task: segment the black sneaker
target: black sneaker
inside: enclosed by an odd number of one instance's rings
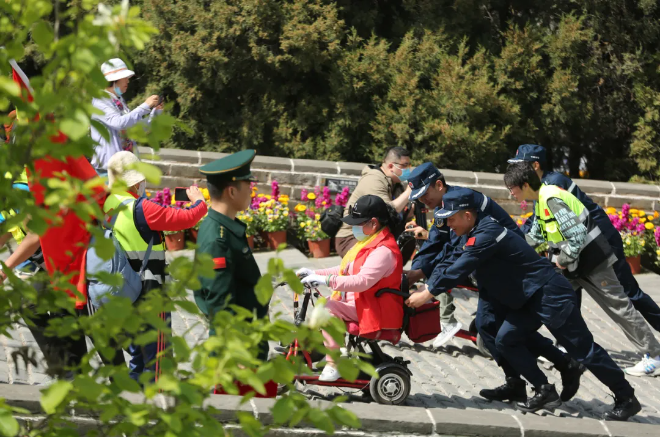
[[[612,410],[605,413],[603,418],[607,420],[626,421],[631,417],[635,415],[641,411],[641,406],[635,395],[627,397],[619,397],[615,396],[615,404]]]
[[[506,401],[523,402],[527,399],[526,384],[524,380],[513,378],[507,378],[505,384],[494,389],[482,389],[479,394],[484,398],[493,401]]]
[[[519,402],[517,405],[518,409],[524,412],[535,412],[541,409],[553,409],[561,405],[561,401],[554,385],[552,384],[546,384],[537,389],[538,388],[533,388],[535,395],[524,402]]]
[[[582,374],[586,371],[586,367],[575,360],[571,358],[570,362],[565,370],[561,372],[562,384],[562,391],[560,397],[561,401],[566,402],[573,398],[577,392],[580,386],[580,379]]]

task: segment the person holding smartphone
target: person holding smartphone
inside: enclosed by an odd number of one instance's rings
[[[143,103],[133,110],[129,109],[122,95],[127,91],[130,79],[135,73],[127,68],[125,62],[118,58],[110,60],[102,65],[101,69],[108,83],[104,91],[106,96],[99,98],[94,98],[91,105],[102,111],[103,115],[92,115],[92,119],[101,122],[107,130],[109,136],[107,140],[92,124],[90,133],[92,138],[97,145],[91,163],[99,175],[106,175],[108,162],[113,155],[121,151],[127,151],[137,154],[137,147],[135,142],[127,136],[127,130],[140,122],[150,122],[152,117],[160,113],[163,109],[162,96],[154,95],[149,96]]]
[[[161,231],[178,231],[190,228],[199,222],[207,213],[207,206],[202,193],[197,186],[188,187],[187,194],[192,206],[185,208],[176,208],[161,205],[145,197],[146,179],[144,175],[130,167],[139,160],[134,154],[128,151],[122,151],[115,154],[108,162],[108,173],[110,187],[116,186],[117,180],[122,180],[127,187],[125,191],[113,191],[106,200],[102,209],[106,215],[113,216],[123,203],[126,207],[118,212],[112,232],[126,253],[129,262],[135,271],[139,271],[148,253],[148,260],[142,281],[142,292],[136,302],[143,299],[153,290],[160,289],[169,278],[166,272],[165,249]],[[146,371],[153,372],[160,367],[155,365],[166,348],[164,336],[158,335],[158,342],[140,346],[131,345],[128,351],[132,357],[130,363],[130,377],[138,381],[140,374]],[[124,363],[123,354],[116,354],[114,365]],[[165,320],[169,320],[170,314],[161,314]]]

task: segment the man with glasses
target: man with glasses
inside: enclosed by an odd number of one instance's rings
[[[410,173],[410,152],[399,146],[388,148],[381,165],[368,165],[363,169],[361,178],[352,193],[344,213],[345,217],[358,199],[366,195],[375,195],[392,205],[398,213],[402,212],[409,200],[411,188],[407,186],[403,193],[394,198],[400,183],[406,182]],[[342,257],[358,242],[352,233],[351,226],[343,224],[336,236],[335,245],[338,254]]]

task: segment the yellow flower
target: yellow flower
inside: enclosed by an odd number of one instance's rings
[[[656,218],[660,217],[660,213],[658,211],[654,211],[653,217],[655,218],[653,219],[658,219]]]
[[[517,224],[520,225],[524,224],[523,223],[523,221],[521,220],[517,220]]]
[[[314,200],[316,199],[316,195],[313,193],[309,193],[307,197],[308,197],[309,200]]]
[[[146,195],[147,197],[151,197],[151,191],[147,190],[145,190]]]
[[[656,249],[656,253],[659,257],[660,255],[660,249],[658,249],[657,251]]]
[[[301,228],[303,228],[307,225],[306,224],[305,222],[301,222],[300,225]]]
[[[646,218],[644,217],[640,218],[639,221],[640,223],[644,223],[646,222]]]
[[[307,205],[299,204],[295,207],[295,211],[299,212],[303,212],[306,211],[307,207],[305,206]]]
[[[321,217],[320,214],[316,213],[318,214],[315,214],[315,218],[316,220],[320,220]]]
[[[645,223],[645,227],[647,230],[651,230],[654,229],[654,224],[650,222],[646,222],[648,223]]]
[[[527,218],[531,217],[533,214],[533,212],[530,212],[524,215],[526,216],[523,217]]]
[[[638,216],[641,217],[642,217],[646,216],[646,212],[642,210],[639,210],[638,212]]]
[[[651,221],[655,218],[651,215],[649,215],[646,217],[648,221]]]
[[[645,240],[640,240],[640,245],[643,246],[645,245]]]
[[[265,198],[269,200],[273,197],[270,195],[264,195]]]
[[[272,218],[268,218],[268,222],[271,223],[272,223],[273,219]]]
[[[630,214],[634,214],[633,215],[638,213],[640,211],[637,209],[630,209]]]
[[[616,214],[617,212],[615,208],[613,207],[609,207],[606,209],[606,213],[609,215],[612,214]]]
[[[305,223],[309,226],[313,225],[312,224],[311,220],[309,220]]]
[[[627,239],[626,242],[627,245],[631,245],[631,243],[630,239]]]
[[[322,201],[322,205],[324,206],[328,203],[326,201]]]

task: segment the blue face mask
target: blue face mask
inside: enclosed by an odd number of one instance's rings
[[[117,97],[121,97],[123,93],[122,93],[121,89],[117,86],[115,86],[114,89],[115,93]]]
[[[362,241],[366,240],[369,236],[364,233],[363,228],[362,226],[352,226],[352,232],[354,236],[358,241]]]
[[[403,183],[403,181],[407,181],[410,176],[411,172],[410,168],[405,168],[407,169],[403,169],[402,172],[401,176],[399,176],[399,178]]]

